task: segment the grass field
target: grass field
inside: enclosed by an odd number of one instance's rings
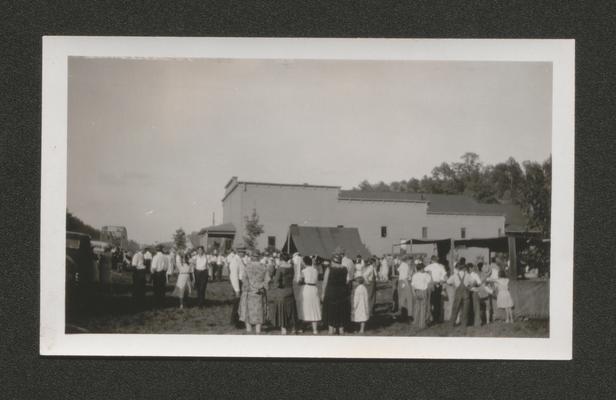
[[[151,284],[147,288],[146,305],[142,308],[136,308],[130,293],[131,273],[114,273],[112,292],[98,298],[94,306],[87,312],[72,313],[67,319],[67,333],[132,333],[177,334],[244,334],[243,329],[237,329],[229,324],[233,295],[229,281],[211,282],[207,286],[206,306],[203,310],[194,306],[195,300],[194,295],[188,299],[188,306],[181,311],[178,307],[178,299],[171,296],[173,280],[169,286],[164,306],[157,309],[153,307]],[[452,328],[449,323],[439,324],[418,331],[412,323],[404,323],[396,321],[390,311],[392,294],[391,283],[379,283],[377,294],[377,304],[375,314],[369,322],[365,335],[392,336],[467,336],[490,337],[549,337],[549,320],[518,320],[511,325],[500,321],[479,327],[460,327]],[[278,330],[265,328],[266,334],[278,334]],[[326,334],[326,328],[321,326],[321,334]]]

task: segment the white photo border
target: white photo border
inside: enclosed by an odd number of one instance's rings
[[[574,144],[575,40],[495,39],[324,39],[274,38],[83,37],[46,36],[43,40],[41,183],[40,326],[40,354],[48,356],[117,356],[336,358],[391,359],[507,359],[568,360],[572,358],[574,189]],[[65,334],[65,215],[67,200],[67,64],[68,56],[146,58],[314,59],[361,60],[503,61],[551,62],[553,67],[552,134],[552,217],[549,338],[409,337],[368,337],[288,336],[129,334]]]

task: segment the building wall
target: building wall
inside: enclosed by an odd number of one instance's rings
[[[371,253],[379,255],[392,252],[392,244],[399,243],[401,239],[422,238],[422,228],[427,226],[429,239],[460,238],[460,228],[466,228],[466,238],[497,237],[500,228],[504,233],[505,216],[455,215],[427,214],[428,203],[416,202],[392,202],[338,199],[339,189],[307,186],[258,185],[241,183],[223,202],[223,223],[233,223],[237,230],[233,246],[242,246],[245,233],[245,217],[251,215],[253,209],[257,211],[260,221],[264,226],[264,232],[258,239],[257,248],[262,249],[268,246],[268,236],[274,236],[278,250],[284,245],[289,226],[293,224],[312,226],[334,227],[339,225],[358,228],[362,240]],[[381,229],[384,225],[387,229],[387,237],[381,237]]]
[[[363,242],[371,253],[379,255],[391,252],[393,243],[400,243],[401,239],[421,236],[421,227],[425,226],[427,217],[427,203],[417,202],[389,202],[375,201],[337,200],[337,212],[342,225],[349,227],[357,227]],[[381,227],[386,227],[386,237],[381,237]]]
[[[320,188],[296,186],[242,184],[223,202],[223,210],[226,215],[226,209],[234,209],[230,218],[223,216],[224,222],[233,222],[237,230],[234,245],[242,245],[245,232],[245,222],[244,217],[252,214],[253,209],[257,211],[260,221],[264,226],[264,233],[257,239],[257,247],[261,249],[267,247],[268,236],[274,236],[276,240],[276,247],[280,249],[284,245],[289,226],[293,224],[313,226],[335,226],[337,217],[335,206],[339,188]],[[240,208],[240,212],[235,211],[236,206]],[[241,197],[238,201],[234,196]]]
[[[505,229],[505,216],[470,215],[427,214],[428,238],[433,239],[451,238],[456,239],[461,239],[461,228],[466,228],[466,238],[484,238],[497,237],[500,229],[501,235],[504,235]],[[421,238],[421,231],[420,234],[417,238]]]

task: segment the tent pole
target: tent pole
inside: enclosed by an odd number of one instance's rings
[[[291,235],[290,234],[290,228],[291,230],[290,226],[288,231],[287,238],[287,254],[290,254],[290,239]]]

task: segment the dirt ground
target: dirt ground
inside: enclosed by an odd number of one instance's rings
[[[153,308],[152,288],[149,283],[147,287],[146,304],[139,309],[134,303],[130,292],[131,274],[113,272],[113,286],[108,293],[97,298],[93,307],[87,311],[71,312],[67,318],[67,333],[120,333],[189,334],[244,334],[244,330],[233,327],[229,324],[233,297],[232,289],[228,281],[208,283],[206,298],[206,306],[203,310],[195,306],[195,296],[190,296],[184,309],[180,311],[178,299],[171,296],[174,280],[168,284],[164,307]],[[368,323],[365,335],[384,336],[466,336],[489,337],[549,337],[549,320],[517,320],[512,325],[498,321],[479,327],[460,327],[452,328],[449,323],[438,324],[419,330],[411,323],[397,322],[391,312],[392,287],[390,283],[379,283],[377,293],[377,302],[375,314]],[[266,334],[279,334],[276,329],[265,327]],[[323,336],[327,333],[326,327],[320,327]],[[349,334],[356,335],[352,328]],[[310,334],[307,328],[304,334]]]

